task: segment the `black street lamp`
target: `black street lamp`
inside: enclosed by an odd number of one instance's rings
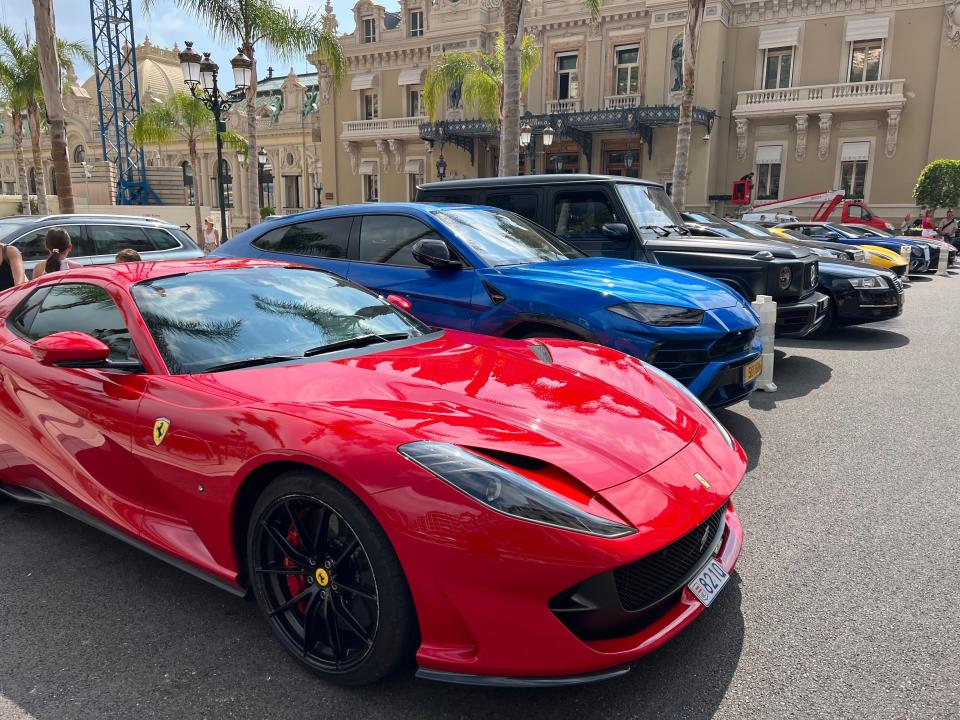
[[[223,114],[233,105],[244,99],[251,80],[252,62],[238,48],[238,54],[231,61],[236,87],[233,91],[225,94],[220,92],[217,82],[219,67],[211,58],[209,53],[204,53],[203,57],[193,49],[193,42],[185,41],[185,50],[178,54],[185,84],[190,88],[191,94],[209,108],[214,116],[216,133],[217,169],[217,180],[221,222],[221,243],[227,240],[223,165],[223,140],[222,135],[226,130],[226,126],[222,119]]]
[[[445,143],[445,135],[443,126],[439,126],[437,130],[437,134],[439,137],[439,158],[436,163],[438,181],[443,181],[445,178],[447,168],[447,164],[444,158],[443,152]]]
[[[269,157],[265,148],[261,147],[257,155],[260,208],[269,206],[272,207],[272,201],[271,192],[267,190],[265,199],[265,192],[267,187],[272,185],[274,181],[274,177],[272,173],[272,167],[269,161]]]
[[[525,149],[529,174],[535,174],[535,162],[533,142],[533,131],[529,124],[525,123],[520,130],[520,146]]]

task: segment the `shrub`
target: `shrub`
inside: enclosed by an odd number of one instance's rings
[[[925,167],[921,173],[914,191],[914,200],[919,207],[928,209],[949,208],[957,208],[960,204],[960,159],[940,159],[932,162]]]

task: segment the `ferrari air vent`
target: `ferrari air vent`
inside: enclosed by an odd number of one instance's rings
[[[501,291],[486,281],[483,281],[483,285],[488,295],[495,305],[499,305],[506,300],[506,295]]]
[[[530,346],[530,350],[544,363],[549,365],[553,365],[553,359],[549,349],[544,345],[538,343]]]

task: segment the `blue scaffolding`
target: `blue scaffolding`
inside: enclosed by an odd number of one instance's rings
[[[139,92],[132,6],[132,0],[90,0],[95,72],[103,159],[117,167],[117,184],[116,203],[122,205],[162,204],[150,185],[146,176],[143,150],[134,145],[132,139],[132,127],[141,108]]]

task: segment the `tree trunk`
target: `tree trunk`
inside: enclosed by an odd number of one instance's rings
[[[682,94],[679,112],[675,163],[672,180],[672,201],[680,211],[685,208],[694,99],[696,66],[702,21],[705,9],[705,0],[688,0],[688,12],[683,41],[683,79]]]
[[[523,36],[523,12],[524,0],[504,0],[501,5],[504,21],[504,45],[503,89],[500,137],[499,176],[514,176],[519,174],[520,105],[521,88],[520,53]]]
[[[198,245],[202,246],[201,235],[202,237],[203,224],[201,214],[201,198],[199,190],[199,156],[197,151],[196,140],[190,140],[188,143],[190,162],[192,167],[194,188],[195,228],[195,235]]]
[[[46,110],[59,205],[59,213],[75,213],[74,201],[66,143],[65,111],[61,90],[60,68],[57,50],[55,19],[52,0],[33,0],[36,33],[41,81]]]
[[[43,216],[49,214],[46,191],[46,181],[40,146],[40,128],[39,107],[35,100],[27,103],[27,113],[30,132],[33,165],[35,170],[38,210],[38,215]]]
[[[11,111],[13,125],[15,152],[15,161],[18,183],[21,196],[22,214],[31,216],[32,212],[30,201],[29,189],[23,151],[23,129],[22,114],[18,111]]]
[[[257,85],[257,70],[254,49],[250,43],[243,47],[244,54],[254,62],[251,68],[251,84],[247,94],[247,136],[249,157],[256,158],[258,152],[257,137],[256,99]],[[250,228],[260,222],[259,207],[258,163],[249,160],[247,166],[247,191],[246,195],[247,203],[247,217]]]

